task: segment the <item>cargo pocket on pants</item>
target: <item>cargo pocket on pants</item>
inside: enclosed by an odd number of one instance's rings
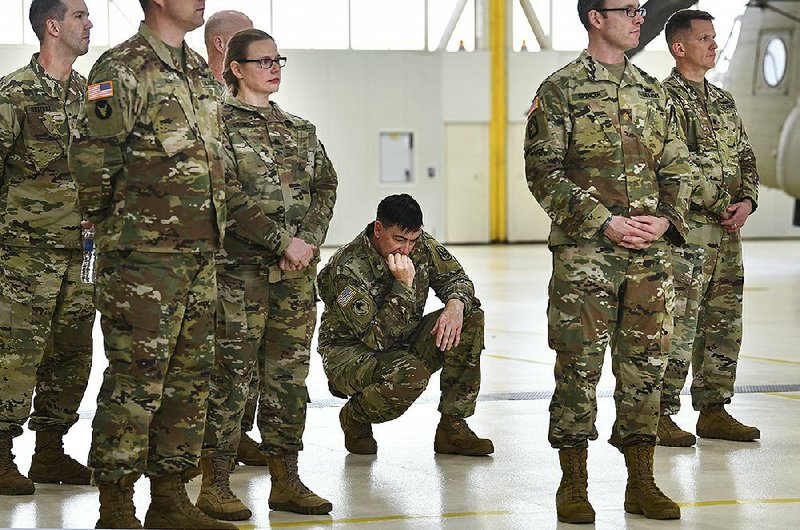
[[[695,267],[691,260],[687,259],[678,253],[680,251],[674,251],[672,258],[675,297],[674,312],[674,316],[679,318],[687,316],[690,312],[690,307],[689,300],[693,298],[695,293]]]

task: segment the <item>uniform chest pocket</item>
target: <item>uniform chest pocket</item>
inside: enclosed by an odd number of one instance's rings
[[[607,136],[607,132],[618,129],[606,111],[602,103],[593,101],[577,103],[572,110],[573,120],[574,141],[578,150],[586,152],[594,151],[599,149],[604,150],[609,148],[611,144]]]
[[[65,117],[63,112],[43,111],[45,112],[28,112],[26,118],[26,124],[23,132],[24,136],[28,162],[35,168],[38,173],[44,171],[51,163],[65,154],[62,142],[58,134],[64,123]]]
[[[644,146],[650,153],[654,159],[658,159],[663,151],[666,139],[667,127],[667,117],[663,108],[653,103],[648,102],[646,112],[641,130],[641,139]]]
[[[172,93],[164,96],[157,104],[152,105],[148,112],[155,136],[165,153],[170,157],[182,152],[189,150],[197,143],[198,139],[194,124],[189,119],[176,96]]]

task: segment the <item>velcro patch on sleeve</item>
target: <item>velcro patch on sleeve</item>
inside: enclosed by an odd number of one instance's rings
[[[345,307],[352,301],[356,294],[355,289],[348,285],[344,289],[338,297],[337,302],[341,307]]]
[[[92,84],[87,87],[87,97],[88,101],[93,101],[113,97],[114,91],[113,81],[103,81],[103,82]]]

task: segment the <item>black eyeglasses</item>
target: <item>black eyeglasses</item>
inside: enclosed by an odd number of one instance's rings
[[[644,17],[646,16],[647,12],[646,8],[642,7],[638,8],[609,8],[595,9],[599,12],[604,12],[623,11],[628,17],[633,18],[637,15]]]
[[[266,69],[268,70],[272,68],[273,64],[277,64],[281,69],[285,66],[288,58],[283,56],[279,56],[274,59],[266,57],[267,58],[253,59],[244,59],[236,61],[242,63],[257,63],[261,69]]]

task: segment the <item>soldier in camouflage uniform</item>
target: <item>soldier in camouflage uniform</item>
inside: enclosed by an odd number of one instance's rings
[[[90,72],[86,109],[70,152],[70,168],[77,183],[81,211],[96,224],[97,266],[97,297],[108,360],[94,421],[90,462],[101,500],[99,527],[138,528],[132,500],[133,484],[142,472],[150,478],[152,499],[144,523],[151,528],[236,528],[210,518],[188,501],[183,480],[198,466],[205,424],[210,375],[214,358],[214,318],[216,302],[215,253],[221,248],[226,220],[242,234],[269,248],[279,243],[268,235],[269,218],[233,184],[225,181],[224,154],[216,84],[205,62],[182,41],[185,33],[203,24],[202,2],[160,2],[144,0],[145,21],[134,36],[103,54]]]
[[[34,54],[29,64],[5,77],[0,84],[0,235],[0,495],[33,494],[35,482],[89,484],[90,470],[63,453],[62,437],[78,419],[77,410],[86,387],[91,365],[94,310],[92,285],[80,282],[82,255],[80,216],[76,207],[77,193],[67,165],[67,150],[85,94],[85,79],[71,68],[76,58],[88,51],[91,23],[83,0],[34,0],[30,9],[31,24],[41,44],[39,53]],[[33,388],[37,391],[29,427],[38,433],[29,478],[20,474],[13,461],[12,439],[23,432],[22,426],[30,414]]]
[[[309,368],[311,341],[316,322],[316,300],[314,284],[319,246],[324,242],[336,198],[337,176],[312,123],[287,113],[269,98],[279,89],[284,58],[280,56],[273,38],[263,31],[251,29],[238,32],[228,43],[224,76],[231,95],[226,97],[223,113],[231,169],[247,194],[261,207],[271,221],[269,231],[276,244],[266,248],[241,238],[235,229],[228,234],[217,267],[219,290],[216,366],[213,375],[203,455],[203,485],[197,505],[213,516],[234,520],[247,518],[250,512],[230,491],[227,480],[231,461],[236,455],[241,433],[241,419],[257,367],[262,366],[259,423],[262,440],[261,449],[267,456],[272,482],[269,503],[271,509],[318,515],[332,511],[331,503],[313,493],[300,480],[296,466],[305,424],[308,393],[305,383]]]
[[[332,393],[340,397],[351,397],[339,413],[346,449],[355,454],[375,454],[378,448],[370,425],[395,419],[404,413],[423,392],[432,374],[441,369],[441,395],[439,407],[442,416],[435,435],[434,448],[437,453],[480,456],[491,454],[495,448],[490,440],[478,438],[464,420],[473,414],[480,386],[480,355],[484,347],[484,317],[472,283],[456,259],[439,243],[422,229],[422,213],[418,203],[408,194],[388,196],[378,206],[377,219],[352,241],[338,250],[318,276],[320,295],[325,303],[319,338],[319,349]],[[423,315],[430,287],[445,305],[443,309]]]
[[[223,75],[225,54],[228,43],[233,36],[240,31],[253,28],[252,22],[248,16],[238,11],[227,10],[218,12],[211,16],[206,23],[204,30],[204,38],[208,56],[208,63],[214,77],[219,83],[220,98],[224,98],[226,91]],[[248,399],[243,420],[241,433],[237,450],[236,460],[246,465],[261,466],[267,466],[266,456],[261,452],[258,444],[247,433],[252,429],[255,419],[255,412],[258,401],[259,391],[259,379],[257,371],[251,379]]]
[[[540,87],[529,114],[524,150],[528,187],[553,221],[548,243],[553,253],[553,273],[549,288],[549,345],[556,353],[555,390],[550,407],[549,442],[558,449],[563,476],[556,498],[559,521],[578,523],[593,522],[595,514],[587,495],[587,442],[596,438],[596,385],[600,377],[606,346],[611,343],[612,370],[617,380],[615,399],[617,415],[610,442],[622,451],[629,471],[624,510],[651,518],[680,518],[680,509],[655,486],[652,469],[662,379],[666,365],[674,297],[669,243],[682,244],[686,230],[683,214],[687,207],[689,166],[687,150],[679,135],[673,108],[659,83],[627,60],[623,52],[637,45],[645,10],[626,0],[579,0],[578,14],[589,35],[589,47],[574,61],[548,77]]]
[[[691,360],[694,374],[691,388],[693,407],[700,412],[696,428],[698,436],[750,442],[760,437],[759,429],[742,424],[727,413],[723,405],[731,402],[742,335],[743,268],[740,230],[757,205],[758,181],[755,158],[734,102],[730,94],[705,81],[705,73],[715,65],[717,48],[712,15],[703,11],[685,10],[672,15],[666,27],[666,36],[677,66],[663,84],[674,101],[680,126],[685,136],[692,160],[697,168],[687,221],[689,228],[685,246],[674,253],[676,302],[675,331],[661,395],[661,413],[658,432],[660,445],[690,446],[695,443],[694,435],[679,428],[671,418],[680,408],[679,395],[686,379]]]

